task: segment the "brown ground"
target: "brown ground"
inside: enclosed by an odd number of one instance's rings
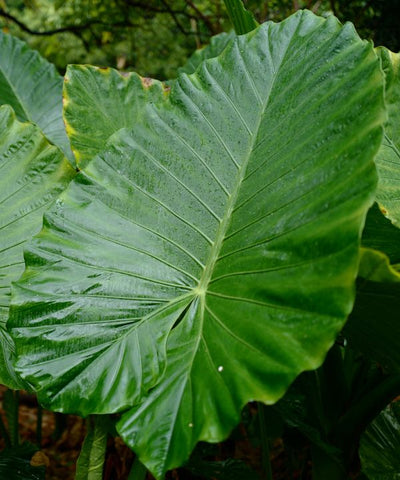
[[[75,466],[85,434],[85,420],[77,416],[56,414],[44,409],[42,424],[42,440],[40,454],[36,454],[34,461],[47,465],[46,472],[46,480],[74,480]],[[261,467],[260,449],[254,446],[249,438],[245,428],[240,425],[239,430],[239,436],[218,445],[216,457],[212,460],[224,460],[228,458],[233,458],[243,460],[263,477]],[[108,443],[107,456],[104,473],[104,480],[126,480],[134,457],[133,453],[124,444],[120,438],[110,438]],[[36,443],[37,402],[35,397],[24,392],[20,392],[19,424],[20,440]],[[287,454],[284,449],[282,440],[278,439],[274,444],[271,455],[274,480],[292,480],[309,477],[292,466],[289,471]],[[204,478],[195,476],[184,469],[168,472],[167,479],[172,480],[199,480]],[[0,414],[7,426],[5,414],[2,403],[5,387],[0,386]],[[302,469],[307,466],[303,457],[299,463]],[[0,438],[0,450],[4,449],[4,441]],[[153,480],[152,476],[148,474],[146,480]]]

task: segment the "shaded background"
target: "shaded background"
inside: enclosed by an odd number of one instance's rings
[[[231,29],[222,0],[0,0],[0,28],[27,41],[33,48],[37,49],[63,73],[68,63],[86,63],[117,68],[121,70],[134,70],[142,75],[162,79],[171,78],[194,50],[208,43],[210,36]],[[301,8],[308,8],[320,15],[334,14],[342,21],[353,21],[362,37],[373,40],[376,45],[384,45],[394,51],[400,51],[400,0],[245,0],[246,7],[253,12],[260,23],[269,20],[279,21]]]

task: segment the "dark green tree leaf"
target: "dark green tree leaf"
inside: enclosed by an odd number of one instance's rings
[[[107,149],[92,160],[46,216],[44,228],[26,250],[27,270],[15,288],[10,324],[19,355],[18,372],[36,387],[40,400],[55,409],[84,414],[114,412],[138,404],[122,416],[117,429],[158,479],[165,471],[183,463],[198,440],[215,442],[225,438],[239,419],[242,406],[251,399],[273,404],[301,371],[319,367],[352,308],[361,229],[377,183],[373,158],[381,142],[383,117],[383,77],[370,43],[360,41],[351,25],[341,26],[333,17],[326,20],[302,11],[281,24],[267,23],[250,34],[239,37],[219,57],[204,62],[192,76],[180,75],[165,103],[150,105],[133,131],[122,129],[110,139]]]
[[[73,157],[62,119],[62,78],[57,72],[54,66],[40,56],[38,52],[32,50],[22,41],[12,36],[0,32],[0,105],[5,104],[11,105],[20,121],[29,121],[38,125],[46,137],[63,151],[70,161],[74,163]]]
[[[68,163],[59,149],[50,145],[36,126],[28,123],[19,123],[10,106],[1,106],[0,111],[0,205],[0,308],[0,382],[13,388],[21,387],[20,381],[16,378],[11,362],[13,351],[13,343],[6,329],[9,309],[11,282],[17,280],[24,269],[23,248],[26,241],[39,231],[42,225],[42,214],[60,192],[63,191],[75,173]]]

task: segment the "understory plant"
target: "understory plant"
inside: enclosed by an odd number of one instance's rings
[[[309,442],[314,479],[344,479],[359,471],[359,444],[363,475],[371,479],[390,478],[400,447],[392,446],[393,456],[382,466],[378,436],[398,439],[398,407],[390,402],[400,394],[399,354],[400,258],[400,94],[399,55],[360,39],[351,23],[342,25],[332,16],[323,19],[304,9],[278,24],[268,22],[258,26],[240,2],[225,2],[237,32],[216,36],[208,47],[195,53],[175,79],[164,82],[93,66],[71,65],[63,80],[51,65],[20,41],[5,34],[0,35],[0,301],[1,382],[12,389],[34,391],[41,405],[53,411],[88,416],[88,433],[78,465],[77,479],[101,479],[108,432],[116,432],[137,455],[130,478],[144,478],[147,468],[157,480],[186,462],[199,442],[222,442],[240,421],[247,402],[258,402],[255,407],[263,457],[264,478],[272,478],[268,458],[271,418],[280,420],[285,432],[295,429]]]

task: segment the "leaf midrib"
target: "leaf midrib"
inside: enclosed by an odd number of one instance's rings
[[[212,245],[211,250],[197,288],[194,290],[195,294],[200,295],[204,298],[207,292],[209,283],[212,277],[215,265],[218,259],[226,233],[230,225],[234,208],[246,173],[249,162],[252,157],[253,152],[263,118],[270,101],[272,92],[280,69],[285,60],[288,51],[301,23],[301,18],[297,26],[290,39],[287,45],[285,52],[282,56],[279,65],[274,70],[269,90],[265,97],[265,99],[261,106],[258,121],[252,133],[249,132],[251,139],[246,157],[239,167],[234,189],[229,195],[227,204],[218,229],[216,234],[216,238]],[[242,63],[250,80],[252,81],[251,75],[243,58]],[[256,91],[257,95],[260,92]],[[273,63],[271,58],[271,65]]]
[[[400,152],[395,143],[388,134],[384,133],[386,134],[384,136],[386,141],[387,141],[389,145],[388,145],[394,152],[399,159],[400,159]]]

